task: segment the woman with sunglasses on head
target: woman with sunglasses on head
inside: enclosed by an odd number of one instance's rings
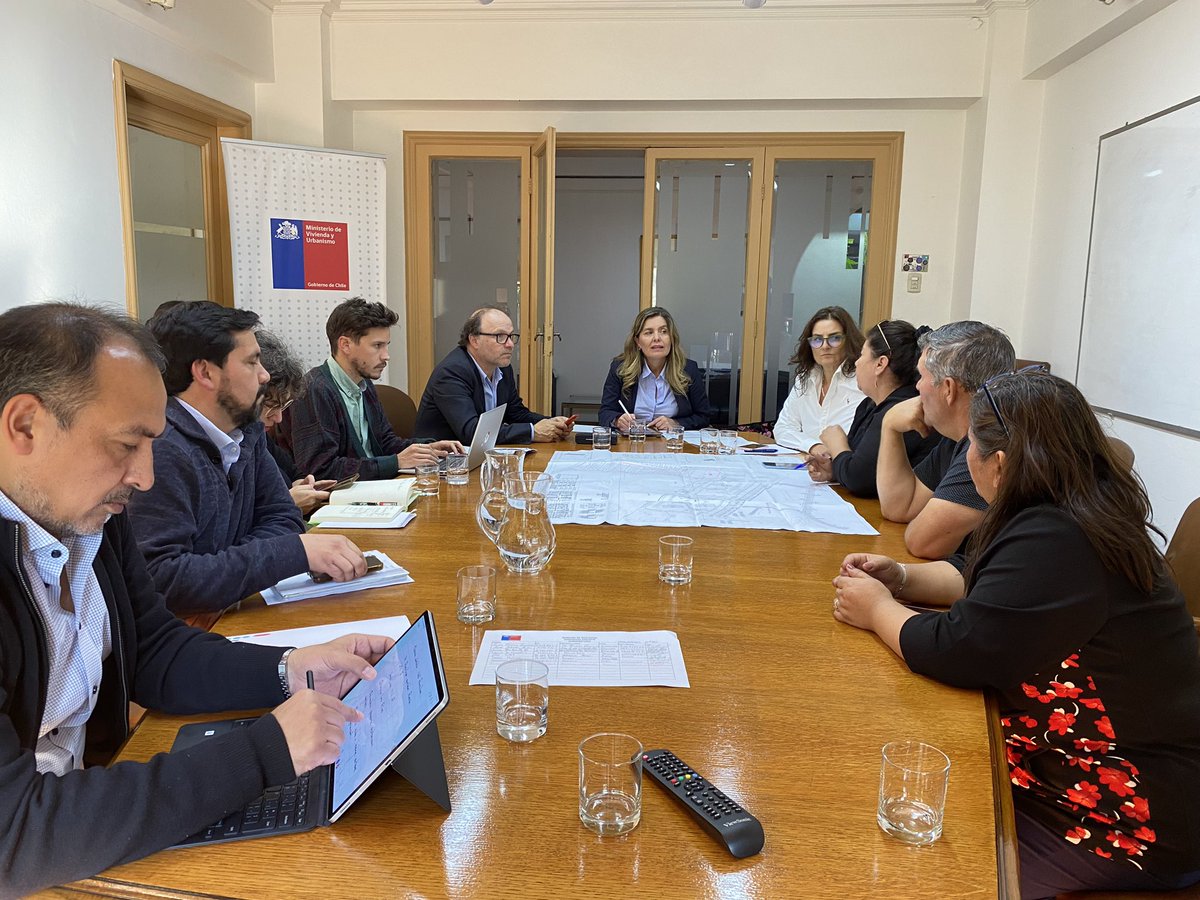
[[[599,416],[600,425],[627,432],[634,421],[635,413],[650,416],[650,427],[659,430],[678,424],[686,429],[703,428],[711,422],[713,411],[696,363],[686,358],[672,315],[663,307],[650,307],[640,311],[636,316],[622,354],[614,358],[604,385]]]
[[[971,401],[968,464],[976,489],[990,506],[972,541],[963,572],[949,561],[908,566],[869,553],[848,556],[835,582],[834,618],[876,633],[913,671],[955,686],[992,689],[998,694],[1016,817],[1022,897],[1041,898],[1072,890],[1167,890],[1200,882],[1200,684],[1200,651],[1192,617],[1151,534],[1150,505],[1142,482],[1118,459],[1083,395],[1069,382],[1041,371],[997,376],[985,384]],[[950,606],[946,612],[915,612],[893,599]]]
[[[819,309],[810,319],[803,330],[790,363],[796,366],[795,381],[773,429],[774,439],[778,444],[818,456],[828,455],[820,439],[821,432],[830,425],[850,426],[856,409],[864,397],[855,380],[855,364],[864,340],[860,329],[847,311],[838,305]]]
[[[274,429],[282,421],[283,413],[305,389],[303,368],[283,342],[271,332],[259,331],[256,334],[261,352],[260,362],[270,375],[270,381],[262,388],[259,418],[265,424],[267,446],[286,483],[290,484],[289,493],[302,514],[306,516],[328,500],[329,490],[336,482],[332,480],[316,481],[313,475],[300,476],[291,454],[277,443],[273,436]]]
[[[823,482],[836,481],[856,496],[877,497],[876,470],[882,422],[887,410],[901,401],[917,396],[916,383],[918,378],[917,363],[920,353],[917,342],[920,335],[930,330],[926,325],[918,328],[903,320],[891,320],[880,323],[869,330],[855,365],[857,387],[867,396],[858,406],[848,433],[840,424],[829,425],[820,433],[820,440],[829,455],[815,455],[810,458],[808,471],[813,480]],[[932,430],[925,437],[915,430],[905,434],[904,442],[910,464],[915,467],[942,438]]]

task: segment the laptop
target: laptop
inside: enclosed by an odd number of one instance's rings
[[[177,847],[234,841],[305,831],[336,822],[387,768],[429,727],[448,703],[449,695],[432,614],[426,610],[375,665],[377,677],[370,681],[362,680],[349,690],[342,702],[365,712],[365,720],[347,725],[345,742],[337,762],[306,773],[289,784],[270,788],[246,807],[180,841]],[[254,717],[184,725],[180,729],[170,752],[176,752],[252,724]]]
[[[504,415],[507,403],[498,404],[494,409],[485,412],[479,417],[473,439],[468,450],[467,469],[471,471],[481,466],[485,459],[486,452],[494,449],[499,434],[504,422]],[[446,458],[442,458],[439,462],[439,473],[445,475],[447,462]]]

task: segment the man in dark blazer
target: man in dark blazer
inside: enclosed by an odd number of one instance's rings
[[[342,302],[331,312],[326,325],[331,357],[305,375],[306,390],[284,415],[280,428],[280,444],[292,454],[296,467],[321,479],[343,479],[356,474],[360,480],[390,479],[423,463],[437,462],[449,452],[463,452],[457,441],[423,443],[397,436],[388,421],[372,382],[380,378],[389,360],[390,330],[398,321],[398,315],[383,304],[356,297]],[[426,436],[419,428],[415,434]]]
[[[571,430],[564,417],[547,417],[529,410],[519,397],[511,363],[516,340],[511,319],[502,310],[482,308],[473,312],[463,327],[458,346],[445,357],[431,375],[420,403],[414,427],[415,434],[438,439],[456,439],[467,445],[472,441],[480,415],[503,403],[507,405],[497,443],[549,442],[563,439]]]

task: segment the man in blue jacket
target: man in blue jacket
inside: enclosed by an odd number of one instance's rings
[[[0,315],[0,896],[20,896],[90,875],[170,846],[279,784],[336,759],[344,739],[344,725],[361,717],[337,699],[354,680],[374,677],[373,666],[391,641],[356,634],[329,644],[292,650],[240,644],[191,628],[168,612],[148,576],[124,511],[133,494],[153,485],[152,443],[165,426],[160,350],[138,323],[102,310],[71,304],[21,306]],[[103,766],[128,735],[128,705],[130,701],[179,714],[277,706],[253,724],[177,754],[161,754],[148,762]],[[306,671],[314,673],[316,690],[304,690]]]
[[[167,427],[154,446],[155,484],[134,500],[130,509],[134,532],[156,586],[171,609],[180,614],[223,609],[280,580],[307,571],[326,573],[340,582],[366,573],[361,550],[343,536],[309,534],[267,447],[264,428],[258,417],[262,388],[269,380],[254,333],[259,320],[254,312],[199,301],[176,304],[157,314],[147,325],[166,355]]]

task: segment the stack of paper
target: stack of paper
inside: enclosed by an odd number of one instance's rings
[[[233,636],[228,636],[230,641],[282,647],[306,647],[324,643],[349,634],[383,635],[397,640],[409,628],[410,622],[406,616],[397,616],[355,621]]]
[[[413,514],[406,511],[414,496],[415,479],[408,478],[384,481],[358,482],[346,488],[332,492],[328,505],[319,509],[310,516],[310,523],[337,528],[393,528],[404,527],[414,518]]]
[[[377,556],[384,564],[384,568],[350,581],[317,583],[307,574],[298,575],[284,580],[261,592],[265,602],[270,606],[296,601],[414,582],[409,573],[380,551],[367,551],[367,555]]]

